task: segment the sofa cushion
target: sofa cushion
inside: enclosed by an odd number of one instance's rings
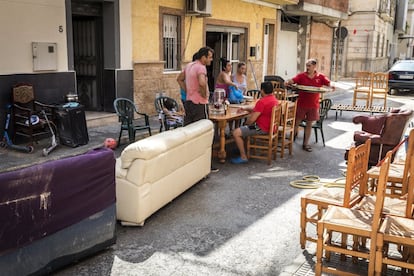
[[[168,150],[170,150],[181,145],[186,141],[194,139],[195,137],[211,131],[213,123],[208,119],[198,121],[187,126],[159,133],[159,134],[151,136],[128,145],[122,152],[120,157],[121,161],[120,167],[123,169],[128,169],[134,160],[139,159],[148,160],[152,159]]]

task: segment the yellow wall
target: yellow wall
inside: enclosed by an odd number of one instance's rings
[[[159,6],[185,10],[185,0],[162,0],[156,1],[132,0],[133,59],[135,62],[142,61],[160,61],[159,52],[160,43],[159,38]],[[255,4],[243,2],[239,0],[212,0],[212,17],[209,19],[214,19],[246,23],[250,24],[250,30],[248,46],[257,44],[262,46],[263,34],[263,19],[276,19],[276,8],[261,6]],[[185,16],[185,25],[184,42],[186,42],[189,35],[188,43],[183,61],[189,61],[195,51],[204,45],[203,36],[204,38],[203,19],[204,18]],[[192,21],[190,31],[190,21]]]

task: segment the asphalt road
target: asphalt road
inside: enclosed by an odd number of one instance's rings
[[[319,133],[319,143],[315,144],[315,135],[311,137],[313,152],[302,151],[302,131],[294,144],[294,154],[281,159],[279,155],[276,161],[269,167],[264,160],[250,160],[248,164],[236,165],[228,163],[220,164],[214,161],[214,165],[221,170],[217,173],[213,173],[207,178],[195,185],[149,218],[143,227],[129,227],[117,226],[117,243],[107,250],[63,269],[53,274],[58,276],[75,275],[206,275],[277,275],[282,274],[287,275],[286,270],[302,253],[299,243],[300,196],[309,191],[292,187],[289,183],[306,175],[317,175],[325,181],[333,180],[342,176],[341,171],[345,169],[344,151],[351,144],[353,131],[360,128],[351,122],[354,112],[344,112],[335,122],[335,112],[331,110],[324,124],[326,147],[323,147]],[[352,99],[351,83],[339,82],[335,92],[325,95],[337,103],[350,103]],[[389,96],[389,106],[410,108],[414,108],[414,94]],[[230,154],[229,158],[237,153],[229,147]]]

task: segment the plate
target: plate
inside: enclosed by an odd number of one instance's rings
[[[300,90],[302,90],[306,92],[321,93],[327,92],[328,90],[327,88],[323,87],[308,86],[302,85],[296,85],[295,87]]]

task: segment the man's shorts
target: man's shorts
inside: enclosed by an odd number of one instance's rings
[[[296,113],[296,120],[300,122],[300,121],[304,120],[311,121],[315,121],[319,120],[319,108],[311,108],[307,107],[301,108],[298,107]]]
[[[267,134],[267,133],[263,131],[255,124],[253,125],[248,125],[250,126],[244,125],[246,126],[240,126],[240,128],[242,136],[243,137],[251,136],[256,135],[260,135]]]

